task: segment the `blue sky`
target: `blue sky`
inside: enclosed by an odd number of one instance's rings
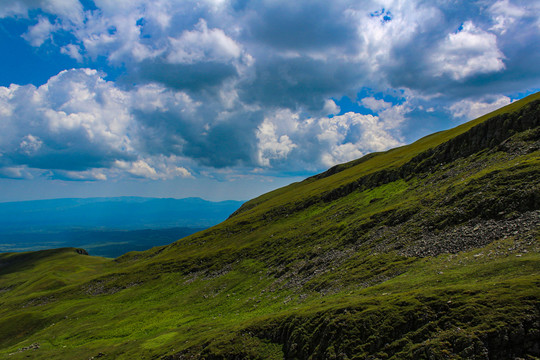
[[[201,197],[213,200],[246,199],[374,151],[380,151],[411,142],[429,133],[450,128],[540,90],[540,2],[525,0],[432,1],[410,0],[323,1],[173,0],[0,0],[0,201],[64,197],[115,196]]]

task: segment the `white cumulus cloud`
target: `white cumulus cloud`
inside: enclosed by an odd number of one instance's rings
[[[169,38],[171,45],[171,50],[166,59],[171,63],[189,64],[202,61],[210,61],[227,62],[241,56],[241,47],[220,29],[209,29],[205,20],[201,19],[193,31],[184,31],[179,38]]]
[[[471,100],[465,99],[453,104],[448,108],[454,117],[469,120],[477,118],[490,112],[498,109],[511,103],[511,98],[504,96],[487,96],[479,100]]]
[[[462,26],[460,30],[447,36],[432,55],[431,60],[437,75],[447,74],[457,81],[478,74],[496,72],[505,69],[504,59],[504,55],[497,46],[497,37],[493,34],[485,31],[475,26],[471,21],[467,21]]]
[[[190,112],[194,106],[187,95],[163,90],[158,86],[142,86],[132,91],[119,90],[113,82],[105,81],[101,74],[91,69],[64,70],[36,89],[33,85],[0,87],[0,112],[3,116],[0,122],[0,166],[3,177],[24,178],[33,173],[42,174],[44,170],[52,170],[55,177],[70,180],[107,180],[111,175],[120,176],[124,175],[154,179],[192,176],[188,169],[182,166],[183,159],[147,153],[143,145],[144,128],[134,114],[148,108],[151,113],[159,112],[163,107],[176,105],[176,110]],[[161,94],[162,96],[143,96]]]
[[[321,131],[316,137],[322,142],[326,144],[325,150],[322,154],[322,163],[327,166],[331,166],[335,164],[352,160],[360,157],[370,152],[386,150],[393,147],[401,145],[400,141],[385,128],[385,124],[378,116],[357,114],[357,113],[350,112],[339,116],[335,116],[331,118],[322,118],[318,120],[317,124]]]
[[[291,167],[299,166],[296,164],[307,164],[314,168],[323,168],[358,158],[370,152],[377,151],[382,151],[402,144],[396,132],[396,128],[392,128],[379,116],[367,115],[351,112],[340,115],[308,118],[302,119],[300,114],[281,109],[273,115],[266,118],[257,131],[258,145],[258,163],[262,166],[267,166],[278,163],[276,159]],[[387,111],[395,107],[388,103]]]
[[[264,166],[270,166],[270,161],[276,159],[284,159],[297,145],[291,141],[288,135],[284,135],[278,136],[276,133],[276,126],[266,119],[258,128],[257,133],[257,138],[259,142],[258,147],[258,152],[257,156],[259,165]]]

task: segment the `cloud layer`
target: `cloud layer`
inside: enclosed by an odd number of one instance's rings
[[[76,0],[23,0],[15,2],[0,0],[0,17],[27,25],[22,37],[33,47],[46,47],[48,51],[75,59],[81,68],[64,70],[43,84],[0,86],[0,176],[15,178],[38,176],[76,180],[101,180],[125,177],[160,179],[197,176],[231,168],[236,171],[289,172],[314,171],[410,141],[406,130],[425,119],[436,122],[428,128],[436,130],[453,119],[466,120],[510,102],[509,94],[540,88],[540,6],[533,2],[504,0],[461,4],[459,8],[447,2],[385,0],[359,1],[264,1],[218,0],[190,1],[159,0],[113,1],[97,0],[83,4]],[[116,74],[114,80],[107,78],[107,73]]]

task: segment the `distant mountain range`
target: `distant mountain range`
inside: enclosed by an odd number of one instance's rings
[[[114,198],[74,198],[0,203],[0,252],[31,251],[63,247],[83,247],[92,255],[111,257],[117,257],[129,251],[143,251],[152,247],[164,245],[214,225],[222,221],[239,208],[242,202],[234,201],[212,202],[197,198],[174,199],[168,198],[116,197]]]
[[[60,229],[103,229],[132,230],[153,228],[158,229],[177,227],[189,227],[198,228],[212,226],[224,220],[241,205],[242,201],[228,201],[214,202],[196,198],[175,199],[171,198],[119,197],[109,198],[74,198],[13,202],[0,203],[0,232],[15,231],[42,231]]]

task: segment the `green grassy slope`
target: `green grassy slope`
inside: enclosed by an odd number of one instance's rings
[[[415,143],[338,166],[325,173],[268,193],[247,203],[223,223],[164,247],[127,254],[114,260],[85,256],[72,249],[16,254],[0,254],[0,358],[73,359],[105,358],[118,359],[366,359],[499,359],[540,357],[540,248],[539,244],[540,206],[540,94],[534,95],[466,124],[422,139]]]

